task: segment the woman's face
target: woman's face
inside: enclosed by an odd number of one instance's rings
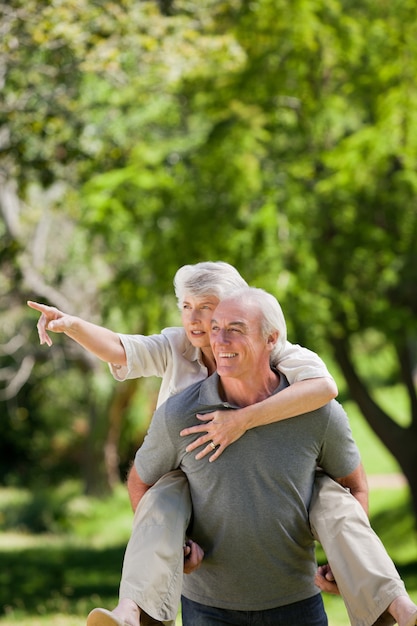
[[[211,322],[213,313],[219,302],[218,296],[209,295],[196,297],[186,294],[183,300],[181,314],[182,318],[182,322],[188,338],[193,346],[201,349],[210,347],[210,342]]]

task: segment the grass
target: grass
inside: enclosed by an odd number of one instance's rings
[[[24,622],[26,626],[84,626],[86,615],[95,606],[113,607],[116,603],[124,550],[130,533],[132,514],[125,489],[121,486],[110,499],[95,500],[78,497],[72,497],[67,513],[69,523],[65,533],[35,535],[20,531],[0,533],[0,626],[12,626]],[[417,540],[407,490],[403,487],[395,489],[376,489],[371,491],[371,516],[372,524],[399,569],[412,599],[417,603]],[[398,471],[398,465],[366,424],[353,405],[345,404],[355,437],[363,453],[363,461],[368,473],[390,474]],[[348,626],[349,622],[341,597],[323,594],[330,626]],[[22,491],[0,490],[0,525],[4,516],[11,515],[14,509],[25,503],[28,495]],[[323,558],[319,550],[319,558]]]
[[[89,611],[96,606],[113,607],[117,602],[117,593],[124,550],[129,535],[131,516],[130,509],[125,492],[121,487],[111,499],[97,502],[91,501],[83,508],[84,514],[77,523],[77,531],[68,535],[45,535],[37,536],[21,533],[4,533],[0,535],[0,604],[3,608],[3,615],[0,619],[1,626],[13,626],[24,621],[26,626],[82,626]],[[406,488],[389,490],[377,490],[372,492],[371,509],[373,525],[386,546],[402,575],[412,598],[417,602],[417,543]],[[324,599],[330,626],[345,626],[349,624],[343,602],[339,597],[325,595]]]
[[[0,534],[0,605],[3,609],[3,615],[0,619],[1,626],[8,626],[22,621],[31,626],[45,626],[52,624],[59,626],[85,624],[85,617],[91,609],[98,605],[112,607],[117,603],[117,595],[124,550],[130,534],[132,515],[126,491],[121,486],[110,499],[102,500],[76,498],[73,502],[74,527],[70,533],[34,535],[22,532]],[[6,496],[5,492],[0,492],[0,503]]]

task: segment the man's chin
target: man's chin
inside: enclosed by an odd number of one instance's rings
[[[217,373],[222,377],[236,377],[237,375],[237,368],[233,365],[221,364],[217,363]]]

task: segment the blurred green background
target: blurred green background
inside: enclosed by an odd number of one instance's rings
[[[126,469],[144,435],[155,404],[158,380],[114,382],[106,367],[64,336],[55,336],[52,348],[38,345],[35,314],[25,305],[28,299],[40,301],[121,332],[150,333],[180,323],[171,285],[176,269],[186,263],[219,259],[233,263],[249,282],[278,296],[288,321],[289,339],[319,352],[336,378],[369,474],[398,474],[403,482],[379,481],[372,510],[374,523],[414,594],[416,590],[417,440],[417,199],[417,8],[414,1],[329,0],[179,1],[12,0],[0,3],[0,461],[1,620],[65,624],[69,614],[82,615],[96,603],[112,604],[116,596],[123,548],[130,526],[130,513],[123,486]],[[332,626],[348,623],[343,615],[330,620]],[[330,609],[340,605],[338,598],[326,600]]]

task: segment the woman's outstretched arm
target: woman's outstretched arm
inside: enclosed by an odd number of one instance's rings
[[[117,333],[98,325],[86,321],[79,317],[67,314],[54,307],[38,303],[29,300],[27,303],[29,307],[38,311],[41,313],[37,325],[38,333],[41,345],[46,344],[51,347],[53,341],[47,332],[63,333],[75,341],[85,349],[104,361],[116,365],[126,365],[126,356],[124,348]]]

